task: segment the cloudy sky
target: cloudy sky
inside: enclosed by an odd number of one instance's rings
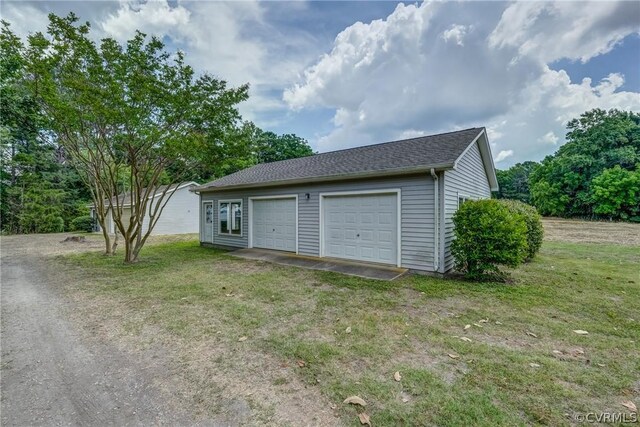
[[[199,71],[211,73],[236,85],[251,83],[251,98],[241,106],[242,115],[262,128],[280,133],[295,133],[309,140],[314,149],[321,152],[401,138],[478,126],[487,126],[496,164],[500,169],[525,160],[539,160],[555,151],[564,141],[566,121],[593,107],[640,110],[640,5],[636,2],[440,2],[410,3],[384,2],[251,2],[160,1],[108,2],[2,1],[0,13],[20,36],[45,29],[50,11],[60,15],[73,11],[84,21],[91,22],[95,38],[110,36],[124,42],[137,30],[162,37],[170,49],[185,50],[189,62]]]

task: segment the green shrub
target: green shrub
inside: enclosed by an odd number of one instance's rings
[[[58,233],[64,231],[64,220],[61,216],[57,216],[54,214],[49,214],[42,217],[36,229],[36,233]]]
[[[527,255],[527,226],[523,216],[510,210],[506,205],[494,199],[470,201],[463,203],[453,217],[455,228],[455,239],[452,244],[451,250],[456,262],[456,268],[465,274],[467,278],[478,280],[501,278],[505,276],[499,269],[500,265],[515,267],[523,262]]]
[[[70,231],[78,231],[91,232],[93,231],[94,221],[92,217],[88,215],[84,216],[80,216],[73,219],[70,223]]]
[[[523,216],[527,227],[527,241],[528,247],[526,260],[532,260],[539,250],[542,244],[544,232],[541,217],[536,208],[532,206],[517,200],[502,199],[498,201],[503,204],[513,213],[519,214]]]

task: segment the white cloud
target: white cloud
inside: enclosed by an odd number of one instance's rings
[[[464,46],[464,38],[466,35],[469,28],[463,25],[453,24],[449,29],[445,30],[442,34],[442,38],[446,41],[453,41],[460,46]]]
[[[2,19],[7,21],[11,24],[10,29],[17,35],[24,39],[31,33],[46,30],[48,23],[48,17],[46,12],[38,8],[31,5],[11,2],[3,2],[2,7]]]
[[[563,58],[578,59],[585,62],[591,58],[609,51],[626,35],[638,31],[638,5],[633,2],[559,2],[515,2],[506,8],[499,23],[489,37],[489,45],[494,48],[513,48],[517,52],[516,57],[534,57],[545,63]]]
[[[154,0],[146,2],[3,2],[2,13],[19,35],[46,29],[48,11],[64,16],[73,9],[82,21],[92,21],[94,39],[110,35],[122,41],[133,36],[135,29],[162,37],[171,50],[182,49],[197,72],[207,71],[235,85],[251,83],[251,98],[240,106],[244,117],[270,127],[286,121],[315,137],[314,148],[323,151],[474,126],[486,126],[494,153],[513,151],[500,165],[543,157],[562,144],[566,121],[593,107],[640,110],[640,94],[623,90],[624,76],[615,72],[599,80],[571,81],[567,72],[550,70],[549,63],[564,58],[580,62],[609,51],[626,35],[638,32],[636,2],[517,2],[513,3],[439,2],[399,5],[388,17],[367,23],[357,22],[343,29],[331,42],[299,24],[314,13],[308,2],[211,2]],[[326,122],[327,109],[333,114],[332,122]],[[287,16],[305,16],[300,20],[289,20]]]
[[[158,0],[145,3],[133,2],[122,2],[118,10],[110,14],[99,23],[100,28],[106,33],[122,41],[132,37],[136,28],[150,35],[169,37],[174,46],[187,52],[187,61],[200,71],[206,71],[227,81],[233,86],[250,83],[250,99],[239,106],[244,119],[254,120],[261,126],[260,115],[268,112],[272,116],[263,122],[274,123],[273,113],[279,110],[284,117],[288,111],[285,103],[272,93],[295,79],[302,66],[314,52],[310,47],[310,40],[303,36],[289,39],[265,19],[267,8],[272,6],[254,1],[228,2],[182,2],[171,4],[165,0]],[[293,6],[298,13],[304,6]]]
[[[582,112],[595,108],[609,109],[613,108],[640,111],[640,94],[635,92],[618,91],[623,82],[619,75],[613,74],[594,84],[590,79],[585,79],[579,84],[572,83],[566,72],[562,70],[557,71],[546,68],[540,76],[526,85],[520,94],[518,100],[509,112],[490,121],[488,124],[504,135],[498,142],[498,147],[503,150],[515,149],[514,161],[537,160],[554,151],[565,139],[559,135],[564,135],[566,131],[566,123],[573,118],[578,117]]]
[[[257,26],[262,25],[262,16],[260,5],[252,1],[234,3],[212,2],[194,2],[172,6],[165,0],[144,2],[122,2],[119,9],[97,23],[102,31],[122,42],[132,38],[137,29],[147,34],[162,37],[169,37],[174,44],[190,53],[186,58],[199,69],[208,71],[228,80],[233,86],[254,81],[262,67],[265,54],[262,44],[259,40],[250,39],[242,34],[242,28],[247,25]]]
[[[507,158],[513,156],[514,153],[513,150],[501,150],[494,159],[495,163],[497,163],[501,162]]]
[[[559,142],[559,137],[552,131],[548,131],[545,135],[538,139],[538,141],[548,144],[555,145]]]
[[[336,38],[332,49],[306,70],[300,80],[284,91],[283,98],[292,110],[321,107],[334,109],[334,130],[316,140],[315,148],[324,151],[393,139],[420,132],[431,133],[473,126],[486,126],[498,159],[508,162],[542,158],[553,149],[552,135],[560,144],[566,121],[592,108],[609,108],[640,109],[640,93],[621,91],[623,76],[615,73],[596,83],[588,79],[578,83],[572,82],[566,72],[550,70],[548,62],[561,58],[586,59],[607,51],[624,36],[637,31],[629,22],[630,5],[625,4],[541,3],[514,3],[502,10],[492,9],[473,3],[425,3],[418,5],[400,5],[385,19],[366,24],[357,23],[343,30]]]
[[[165,34],[174,36],[179,36],[181,32],[189,24],[191,12],[183,6],[179,5],[172,7],[165,1],[150,1],[145,3],[135,2],[123,2],[118,10],[108,16],[100,25],[102,30],[119,41],[124,42],[132,37],[133,33],[136,29],[152,35],[159,34]]]

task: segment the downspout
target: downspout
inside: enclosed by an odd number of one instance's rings
[[[439,245],[440,238],[439,233],[440,229],[439,224],[440,215],[439,214],[439,185],[438,176],[436,173],[434,168],[430,168],[430,173],[433,179],[434,185],[434,251],[433,268],[436,273],[439,269],[439,260],[440,256]]]

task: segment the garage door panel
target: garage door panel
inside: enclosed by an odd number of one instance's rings
[[[355,229],[350,229],[345,229],[344,232],[344,239],[347,240],[356,240],[357,236],[357,230]]]
[[[393,217],[392,219],[392,214],[389,212],[383,212],[385,213],[380,213],[378,216],[378,224],[389,225],[390,225],[394,222],[395,222]]]
[[[362,230],[360,233],[359,239],[363,242],[370,243],[375,241],[375,235],[374,231],[370,230]]]
[[[371,213],[362,213],[360,216],[360,223],[363,224],[373,224],[374,222],[374,215]]]
[[[373,194],[371,195],[336,196],[324,196],[323,201],[323,217],[327,219],[323,233],[325,256],[394,264],[397,263],[397,194]]]
[[[375,258],[375,249],[372,247],[365,246],[361,246],[361,255],[364,259],[369,260],[371,260]]]
[[[385,243],[393,243],[393,239],[395,238],[393,235],[392,231],[382,230],[380,230],[378,234],[378,240]]]
[[[296,252],[296,198],[284,198],[282,199],[252,200],[252,246],[255,247]]]

